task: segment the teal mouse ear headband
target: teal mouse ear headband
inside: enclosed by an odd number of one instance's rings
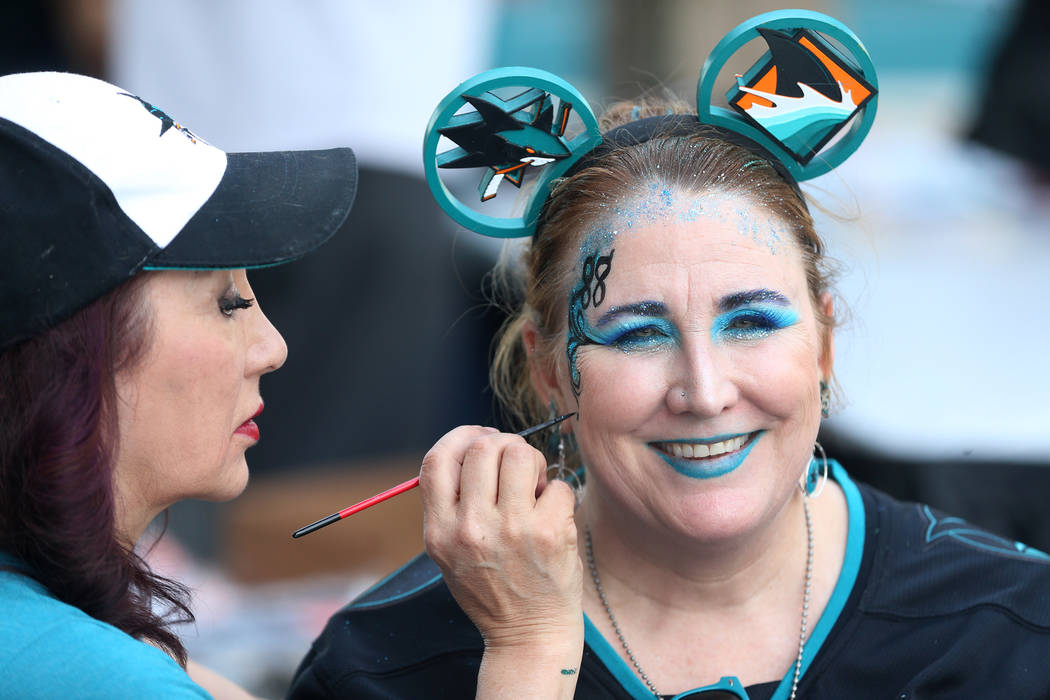
[[[477,75],[461,84],[441,101],[430,119],[424,141],[424,164],[426,180],[439,204],[459,224],[484,235],[505,238],[531,235],[551,181],[602,141],[594,113],[582,95],[567,82],[545,71],[524,67],[508,67],[490,70]],[[468,206],[451,192],[438,174],[439,169],[467,169],[481,170],[477,196],[482,204],[506,194],[507,184],[519,189],[531,169],[537,171],[533,193],[520,216],[494,216]],[[565,131],[574,112],[583,123],[584,131],[571,139],[566,138]],[[452,147],[438,153],[443,138]]]
[[[424,165],[427,182],[440,206],[458,223],[483,235],[506,238],[532,235],[553,181],[605,151],[628,142],[639,143],[656,134],[683,132],[683,115],[643,119],[601,135],[593,112],[583,96],[567,82],[547,72],[533,68],[511,67],[486,71],[461,84],[441,101],[429,121],[424,142]],[[726,139],[748,148],[769,161],[791,185],[824,174],[841,164],[858,148],[872,126],[877,104],[877,80],[871,59],[858,38],[845,25],[825,15],[800,9],[761,14],[737,26],[716,45],[701,70],[697,91],[698,118],[687,118],[693,129],[705,124],[729,132]],[[729,59],[754,38],[763,40],[769,50],[742,76],[726,95],[730,109],[710,104],[715,82]],[[496,215],[485,211],[488,203],[521,186],[526,177],[535,179],[520,215]],[[438,172],[465,169],[479,173],[476,197],[470,206],[451,191]],[[573,114],[582,122],[582,130],[570,139],[566,133]]]

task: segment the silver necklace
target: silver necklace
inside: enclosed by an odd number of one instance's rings
[[[808,613],[811,589],[814,542],[812,523],[807,498],[803,495],[803,506],[805,515],[807,535],[807,557],[802,612],[801,616],[798,653],[794,665],[791,700],[795,700],[801,673],[801,665],[808,624]],[[655,697],[661,696],[647,675],[642,669],[629,646],[610,607],[600,580],[593,553],[593,548],[589,526],[585,526],[585,536],[586,554],[592,579],[604,609],[625,652],[639,676]]]

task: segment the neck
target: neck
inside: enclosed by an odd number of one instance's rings
[[[793,591],[799,584],[797,572],[806,555],[806,530],[801,495],[796,493],[766,522],[752,531],[725,538],[701,540],[661,523],[642,522],[625,516],[623,510],[592,496],[591,491],[577,518],[590,529],[597,564],[604,584],[610,588],[622,588],[633,599],[641,599],[665,609],[718,611],[750,606],[785,589]]]
[[[795,490],[781,507],[743,535],[701,539],[679,524],[646,517],[646,511],[604,501],[594,483],[588,485],[586,509],[577,513],[583,553],[587,529],[591,530],[594,558],[607,603],[601,601],[593,581],[584,586],[584,608],[593,623],[628,665],[633,661],[616,643],[617,633],[608,617],[615,615],[631,649],[658,690],[676,692],[717,682],[721,676],[734,675],[746,685],[783,679],[798,664],[801,605],[808,578],[811,584],[807,622],[813,626],[822,616],[843,564],[849,515],[843,492],[831,481],[820,498],[808,500],[814,539],[812,576],[807,578],[807,527],[801,495]]]
[[[116,491],[116,536],[128,549],[133,549],[153,519],[163,511],[163,507],[152,507],[146,504],[133,493],[129,493],[118,487]]]

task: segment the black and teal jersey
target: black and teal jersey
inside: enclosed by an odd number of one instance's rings
[[[807,640],[797,697],[809,700],[915,700],[938,698],[1026,700],[1050,698],[1050,557],[919,504],[903,503],[863,484],[855,484],[836,463],[831,472],[847,496],[850,521],[845,560],[830,602]],[[478,632],[453,599],[435,564],[422,554],[334,615],[298,669],[289,698],[473,698],[484,645]],[[594,626],[587,619],[585,648],[576,691],[576,698],[651,699],[652,694]],[[780,700],[790,697],[792,669],[784,679],[746,687],[750,700]]]

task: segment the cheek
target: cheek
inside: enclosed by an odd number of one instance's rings
[[[763,412],[776,418],[805,425],[818,422],[819,412],[819,379],[818,354],[815,346],[801,339],[785,338],[782,342],[755,349],[749,354],[746,372],[741,373],[746,397]]]
[[[212,456],[223,450],[233,429],[230,425],[238,406],[237,401],[243,370],[229,345],[219,342],[206,343],[174,342],[165,356],[166,361],[154,378],[158,390],[154,397],[152,411],[168,416],[167,428],[170,438],[178,442],[183,453]]]
[[[579,401],[581,420],[603,431],[627,432],[639,425],[662,407],[667,385],[667,364],[669,360],[665,353],[625,353],[611,348],[591,346],[581,350],[578,363],[583,381]]]

